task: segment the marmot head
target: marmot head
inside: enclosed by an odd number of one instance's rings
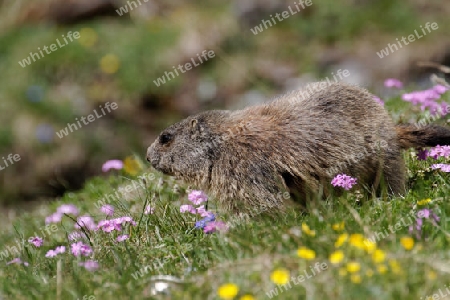
[[[211,168],[218,153],[217,147],[220,146],[220,135],[217,131],[217,127],[211,124],[220,124],[220,120],[226,115],[226,111],[208,111],[187,118],[165,129],[147,150],[147,159],[152,165],[156,169],[166,174],[174,176],[196,184],[204,183],[209,177]]]

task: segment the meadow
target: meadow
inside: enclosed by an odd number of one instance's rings
[[[122,161],[107,162],[105,175],[89,180],[81,191],[67,193],[56,201],[41,204],[33,210],[21,209],[0,234],[0,299],[303,299],[442,299],[450,294],[450,240],[449,167],[450,147],[437,147],[426,152],[413,149],[403,152],[407,167],[408,191],[404,197],[369,197],[363,191],[350,188],[343,196],[309,202],[307,211],[292,209],[280,214],[275,208],[267,209],[254,208],[253,213],[236,216],[216,209],[213,198],[204,203],[206,196],[170,177],[162,176],[141,160],[142,155],[135,154]],[[397,90],[391,99],[384,99],[384,104],[396,121],[405,120],[419,122],[428,118],[439,101],[449,101],[448,93],[441,85],[440,96],[427,102],[408,103],[426,93]],[[211,217],[206,211],[214,213],[215,221],[200,230],[202,216]]]

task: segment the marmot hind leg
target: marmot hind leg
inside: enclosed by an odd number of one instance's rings
[[[383,188],[383,185],[386,189],[389,196],[397,196],[405,194],[406,190],[405,181],[405,164],[401,153],[399,148],[395,150],[389,150],[385,153],[383,165],[382,170],[382,175],[381,177],[382,183],[379,188]]]

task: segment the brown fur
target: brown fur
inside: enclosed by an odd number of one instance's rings
[[[318,194],[329,195],[331,191],[330,182],[335,175],[342,173],[358,178],[358,184],[368,186],[376,192],[383,178],[391,194],[401,194],[405,192],[404,164],[401,154],[401,148],[416,146],[433,146],[437,143],[450,143],[450,131],[444,127],[430,126],[420,129],[405,125],[396,128],[386,110],[373,100],[373,96],[361,88],[345,84],[333,84],[325,87],[322,82],[321,89],[314,94],[305,96],[305,90],[294,91],[281,96],[270,103],[235,111],[207,111],[186,119],[165,129],[158,138],[148,149],[147,158],[155,168],[169,175],[173,175],[213,194],[224,208],[237,211],[244,207],[269,206],[283,207],[282,192],[289,191],[294,199],[303,203]]]

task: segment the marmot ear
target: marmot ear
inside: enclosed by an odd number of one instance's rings
[[[190,123],[192,129],[196,129],[198,124],[198,120],[196,119],[192,119]]]

